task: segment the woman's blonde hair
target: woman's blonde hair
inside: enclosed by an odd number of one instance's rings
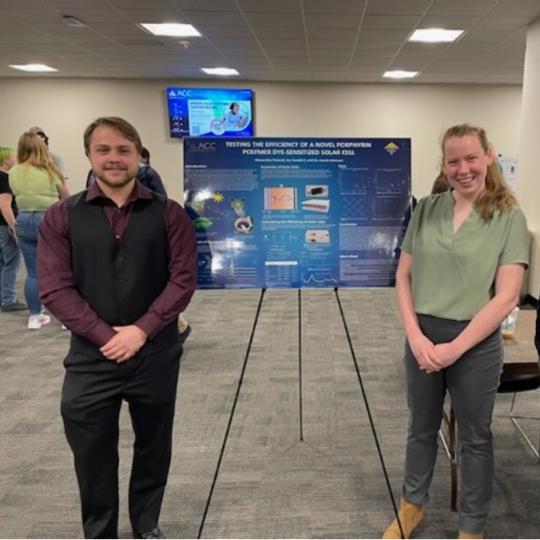
[[[475,207],[482,218],[486,221],[491,220],[495,210],[505,211],[510,209],[517,204],[517,200],[509,189],[494,159],[492,164],[487,167],[485,192],[475,202]],[[444,166],[445,145],[448,139],[453,137],[476,136],[479,140],[484,151],[487,153],[492,151],[491,145],[489,144],[485,130],[483,128],[465,123],[448,128],[443,136],[441,145],[442,151],[442,165]]]
[[[53,162],[49,152],[44,142],[40,136],[28,132],[24,132],[19,139],[17,150],[17,160],[19,164],[27,164],[46,171],[49,177],[51,185],[54,185],[57,179],[62,179],[63,175],[57,168]]]

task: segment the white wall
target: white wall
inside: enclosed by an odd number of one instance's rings
[[[414,195],[421,196],[427,194],[436,175],[440,157],[439,139],[445,128],[452,124],[467,121],[480,124],[486,129],[498,153],[513,155],[517,153],[521,90],[519,86],[376,84],[239,83],[228,80],[218,86],[248,86],[255,90],[256,107],[255,118],[257,136],[411,137],[412,141],[412,178]],[[181,193],[182,143],[168,137],[165,92],[167,86],[190,86],[186,81],[162,80],[14,78],[0,80],[1,145],[15,145],[20,134],[33,125],[41,126],[49,135],[51,149],[63,158],[72,191],[81,190],[89,167],[83,152],[82,135],[86,126],[98,116],[109,115],[123,116],[136,126],[152,155],[152,163],[161,175],[171,196],[179,201]]]

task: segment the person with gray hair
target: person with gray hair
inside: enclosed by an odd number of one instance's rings
[[[67,177],[65,174],[64,165],[63,161],[59,155],[51,151],[49,147],[49,138],[41,127],[37,126],[29,128],[28,133],[32,134],[37,135],[42,139],[46,146],[48,150],[53,162],[55,166],[58,170],[64,177],[65,180]]]

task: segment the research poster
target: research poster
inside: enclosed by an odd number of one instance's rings
[[[394,286],[399,250],[409,210],[411,195],[410,139],[396,138],[351,139],[335,138],[253,138],[243,139],[185,138],[184,143],[184,171],[185,207],[193,222],[197,237],[199,288],[227,288],[374,287]]]

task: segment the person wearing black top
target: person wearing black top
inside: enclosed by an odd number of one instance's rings
[[[2,312],[19,311],[26,309],[26,305],[17,301],[15,287],[16,277],[20,262],[20,254],[15,235],[15,218],[17,214],[17,207],[9,185],[9,179],[8,172],[15,162],[13,151],[6,147],[0,147],[0,296]]]

